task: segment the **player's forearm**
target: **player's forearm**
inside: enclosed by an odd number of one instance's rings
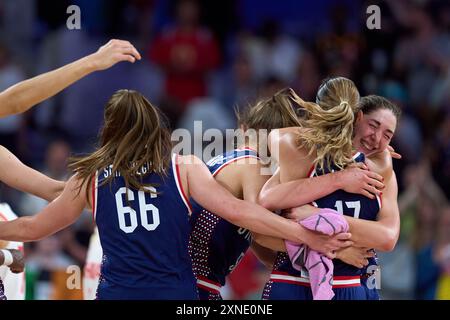
[[[31,222],[33,217],[21,217],[21,218],[6,222],[0,222],[0,239],[10,241],[25,242],[37,240],[39,239],[38,234],[36,229]]]
[[[400,228],[400,217],[397,199],[398,194],[395,172],[387,182],[385,192],[383,195],[383,202],[382,207],[378,215],[378,221],[367,221],[346,217],[350,224],[350,232],[352,232],[352,240],[359,246],[372,248],[384,251],[392,251],[396,244],[399,236]]]
[[[48,201],[53,201],[63,190],[66,183],[52,179],[37,171],[25,165],[7,149],[3,147],[0,147],[0,180],[4,183],[13,188],[26,193],[30,193],[36,196],[44,199]]]
[[[260,205],[270,210],[274,210],[285,209],[300,206],[321,198],[341,188],[337,173],[333,173],[317,177],[300,179],[284,183],[264,187],[261,192],[258,199]]]
[[[25,166],[24,170],[20,171],[22,174],[13,173],[11,178],[4,182],[11,187],[26,193],[32,194],[37,197],[41,198],[49,202],[53,201],[56,198],[61,194],[65,186],[65,182],[53,179],[31,168]],[[24,180],[23,177],[28,177]]]
[[[352,236],[351,240],[355,243],[355,246],[373,248],[382,251],[392,251],[398,239],[398,231],[393,220],[388,218],[377,221],[371,221],[344,216],[349,224]]]
[[[23,181],[20,186],[15,189],[21,190],[24,192],[32,194],[49,202],[50,202],[57,198],[63,191],[65,186],[65,182],[53,179],[39,172],[32,170],[34,171],[33,180]]]
[[[35,105],[58,93],[75,82],[96,70],[96,65],[93,60],[92,55],[90,55],[57,69],[21,82],[9,88],[0,94],[0,116],[2,117],[23,112]]]
[[[303,243],[303,230],[298,223],[278,216],[255,204],[249,202],[236,199],[235,213],[230,221],[231,223],[250,230],[254,232],[274,237],[289,240],[298,243]]]

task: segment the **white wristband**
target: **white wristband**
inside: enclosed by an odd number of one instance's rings
[[[8,250],[0,250],[3,253],[4,259],[3,265],[8,266],[10,266],[13,262],[14,260],[12,255],[10,251]]]

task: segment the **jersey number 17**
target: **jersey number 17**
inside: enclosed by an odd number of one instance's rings
[[[360,201],[346,201],[345,204],[348,209],[354,209],[353,216],[355,218],[359,218],[360,211],[361,209],[361,205]],[[344,214],[344,212],[343,201],[339,200],[337,202],[336,200],[335,207],[336,209],[339,213]]]

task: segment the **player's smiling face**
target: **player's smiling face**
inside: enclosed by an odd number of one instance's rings
[[[354,128],[355,132],[355,135],[353,140],[354,146],[358,151],[362,152],[367,156],[383,151],[390,143],[396,129],[397,121],[395,116],[390,109],[379,109],[368,114],[364,114],[360,111]]]

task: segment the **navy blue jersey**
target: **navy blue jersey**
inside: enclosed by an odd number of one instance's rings
[[[381,207],[381,203],[379,198],[373,199],[373,200],[359,194],[349,193],[342,190],[338,190],[313,202],[313,204],[320,208],[330,208],[351,217],[368,220],[376,220],[379,211]],[[334,276],[349,276],[360,275],[363,271],[363,270],[347,264],[338,259],[334,259]],[[286,253],[279,253],[273,269],[287,272],[300,277],[300,272],[292,268],[292,266]],[[312,170],[310,177],[322,175],[330,172],[330,170],[325,166],[324,172],[318,169]],[[358,153],[354,156],[355,162],[364,162],[365,158],[364,154]],[[332,166],[330,167],[331,171],[337,171],[338,169]]]
[[[189,249],[192,260],[194,272],[198,278],[199,288],[203,284],[207,286],[209,285],[203,281],[210,281],[224,285],[226,276],[233,270],[244,255],[251,242],[251,235],[248,230],[234,225],[201,207],[193,201],[193,212],[191,216],[191,230]],[[206,164],[213,176],[217,175],[224,167],[240,159],[247,158],[252,159],[249,161],[258,161],[259,159],[255,151],[248,149],[236,149],[213,158]]]
[[[103,250],[103,255],[100,280],[97,295],[98,299],[197,299],[195,280],[188,251],[189,223],[189,204],[183,192],[174,154],[166,176],[162,177],[154,172],[143,177],[143,183],[155,185],[153,189],[158,194],[128,189],[128,201],[124,180],[121,176],[116,176],[109,185],[100,183],[111,174],[110,167],[98,172],[95,181],[97,188],[93,187],[94,197],[94,213]],[[145,174],[148,168],[144,167],[139,169],[138,174]]]

